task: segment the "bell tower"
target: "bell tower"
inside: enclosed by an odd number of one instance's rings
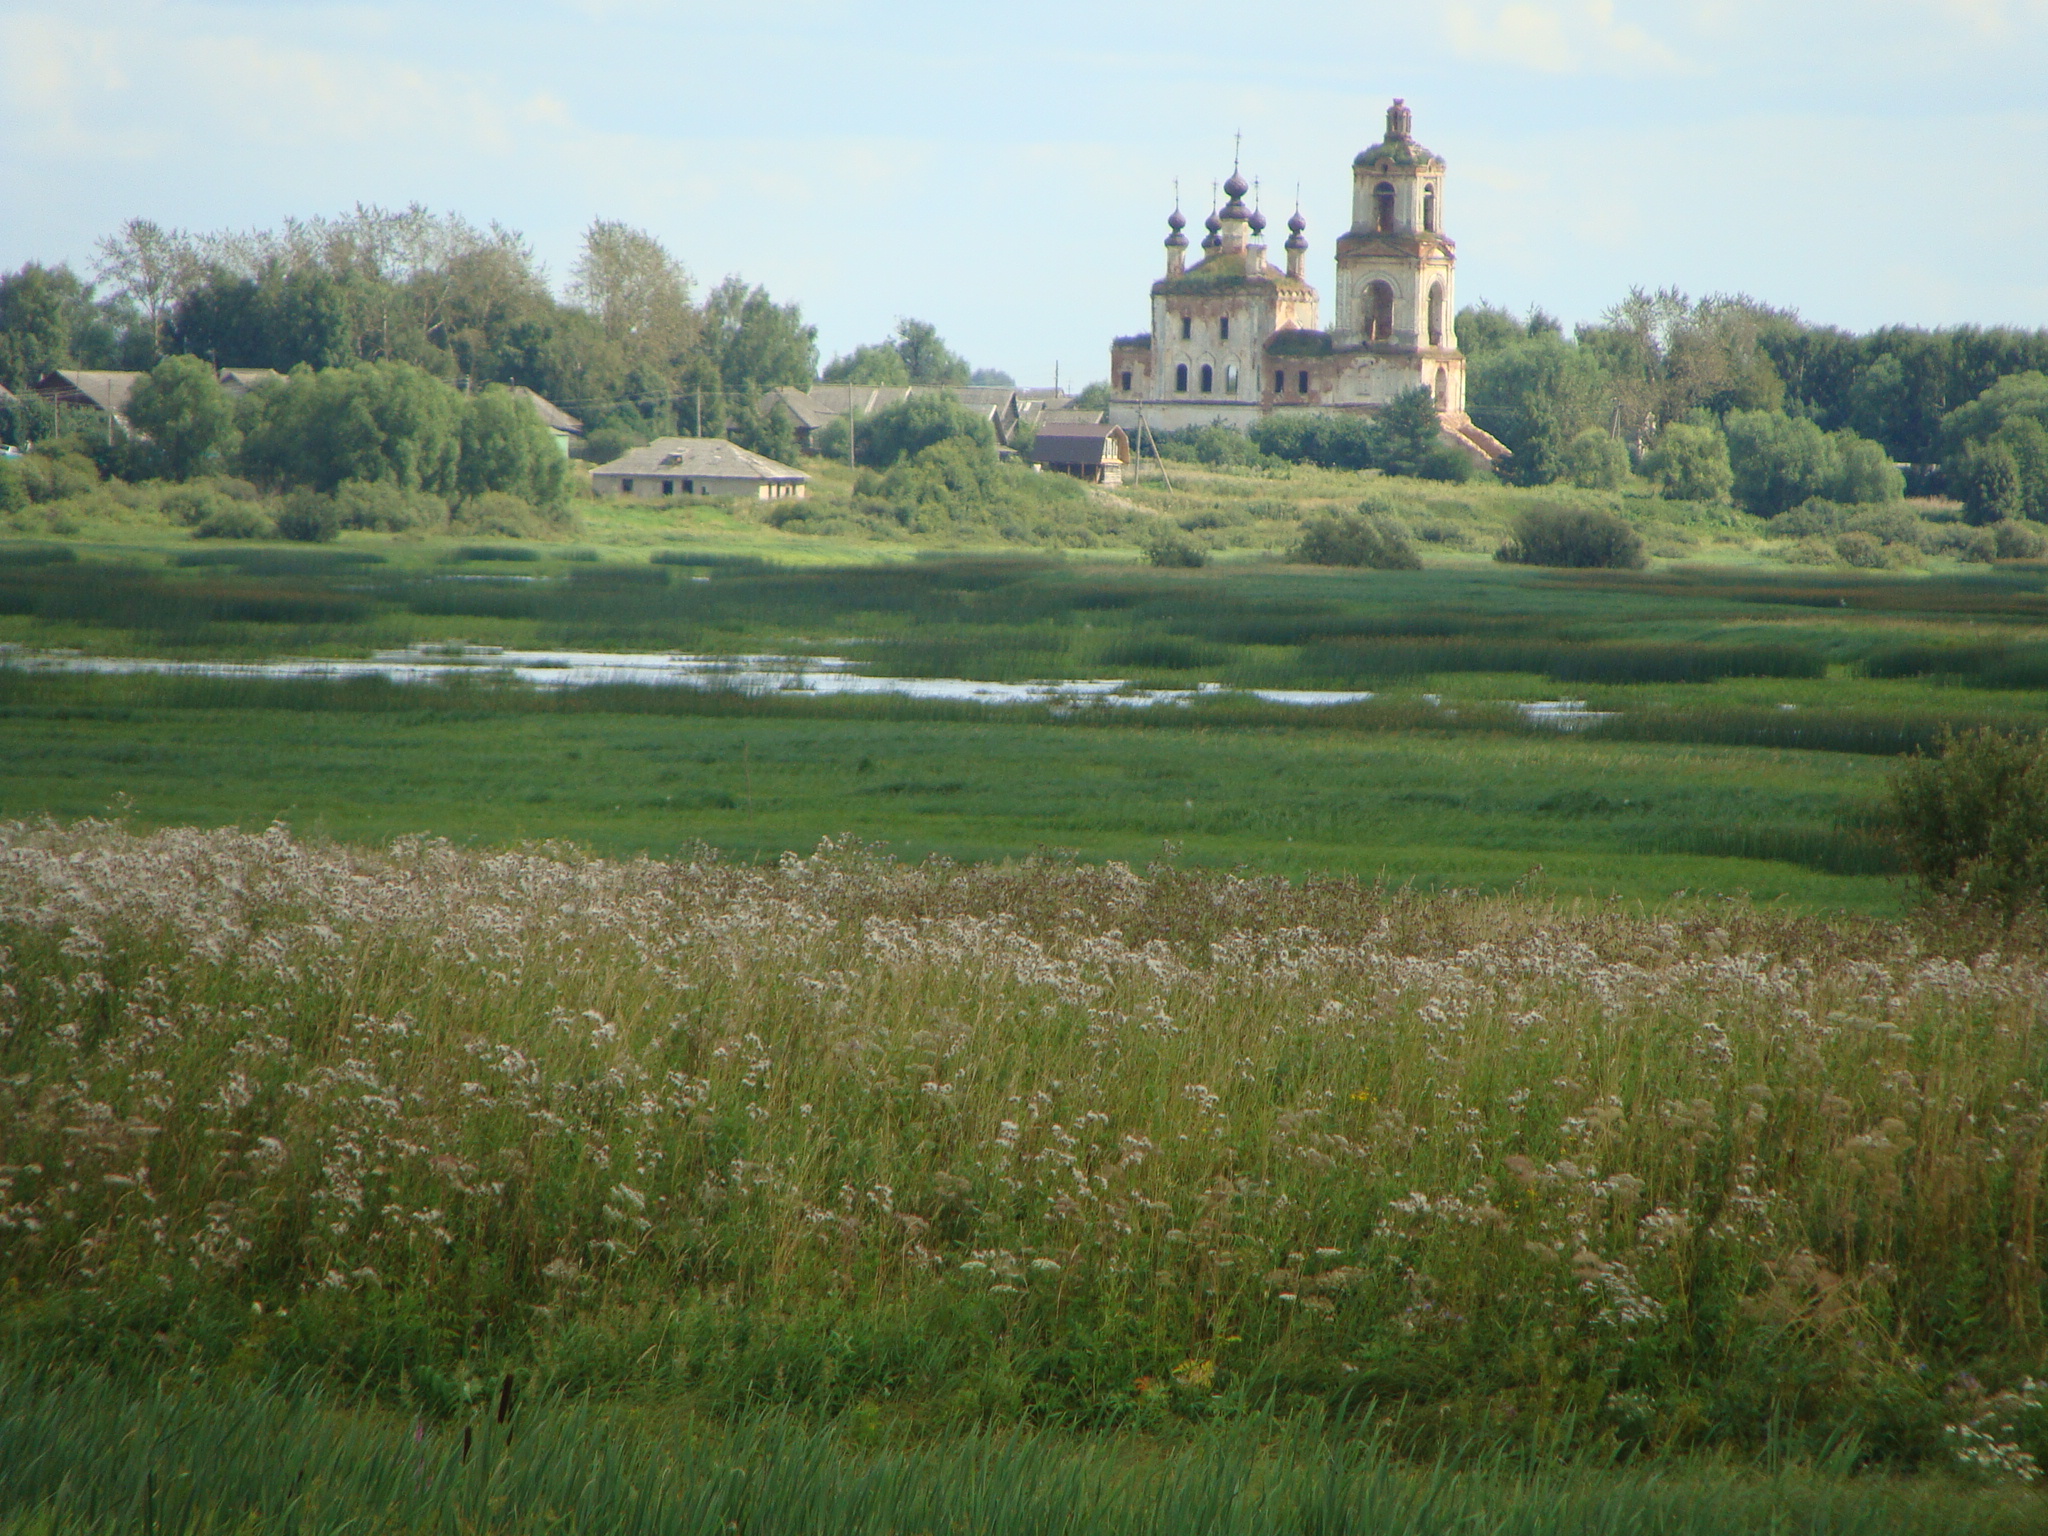
[[[1363,349],[1375,355],[1369,399],[1380,402],[1419,385],[1431,389],[1440,411],[1463,413],[1465,361],[1457,348],[1454,326],[1455,245],[1444,232],[1446,163],[1414,140],[1412,111],[1398,98],[1387,111],[1384,140],[1359,154],[1353,162],[1353,223],[1336,246],[1337,287],[1332,341],[1341,349]]]

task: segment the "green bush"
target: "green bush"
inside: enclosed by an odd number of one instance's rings
[[[493,535],[515,538],[549,538],[567,530],[570,524],[566,516],[550,518],[521,498],[508,493],[491,491],[466,500],[455,511],[450,521],[452,531],[466,535]]]
[[[448,510],[445,501],[424,491],[408,491],[388,481],[344,480],[337,488],[334,499],[342,528],[397,532],[440,527],[447,522]]]
[[[1630,479],[1630,462],[1626,445],[1602,428],[1589,428],[1574,436],[1565,446],[1558,459],[1559,479],[1582,489],[1619,490]]]
[[[1993,525],[1991,529],[1997,558],[2003,560],[2036,560],[2048,552],[2048,535],[2031,523],[2013,520],[2006,520]]]
[[[203,539],[264,539],[276,536],[277,528],[270,518],[254,505],[222,501],[194,529],[194,536]]]
[[[1305,522],[1290,557],[1297,563],[1393,570],[1419,570],[1422,563],[1412,548],[1405,530],[1374,501],[1362,502],[1357,511],[1349,513],[1326,513]]]
[[[1506,563],[1573,568],[1642,569],[1648,562],[1642,534],[1615,513],[1597,508],[1548,507],[1527,509],[1518,515],[1511,535],[1496,553],[1496,559]]]
[[[2010,918],[2023,909],[2039,906],[2048,887],[2048,746],[2040,737],[2021,737],[1979,727],[1960,736],[1945,735],[1937,756],[1916,755],[1895,774],[1889,786],[1889,814],[1893,836],[1911,875],[1930,895],[1989,905]]]
[[[1965,447],[1951,479],[1951,488],[1963,503],[1966,522],[1981,526],[2020,517],[2024,509],[2021,480],[2016,459],[2005,443],[1970,443]]]
[[[28,506],[31,500],[26,476],[11,458],[0,460],[0,513],[18,512]]]
[[[948,440],[964,440],[994,459],[995,431],[988,419],[958,404],[949,396],[941,394],[915,395],[858,423],[855,449],[860,464],[887,468]]]
[[[1845,531],[1834,540],[1836,554],[1844,563],[1859,569],[1885,569],[1888,563],[1883,544],[1874,535],[1860,531]]]
[[[182,526],[198,527],[214,514],[233,503],[207,485],[184,485],[162,496],[159,506],[162,513]]]
[[[341,526],[341,517],[335,498],[310,489],[300,488],[288,496],[276,515],[276,532],[283,538],[297,542],[314,543],[329,542],[336,538]]]
[[[1726,438],[1716,426],[1679,422],[1666,427],[1642,461],[1643,473],[1657,484],[1660,495],[1667,499],[1718,503],[1727,500],[1734,480]]]
[[[1200,568],[1208,563],[1208,553],[1179,529],[1169,524],[1154,531],[1144,542],[1143,547],[1147,562],[1156,567]]]
[[[1800,539],[1831,536],[1844,530],[1855,513],[1853,508],[1819,497],[1814,497],[1796,507],[1773,516],[1766,521],[1763,531],[1768,538]]]

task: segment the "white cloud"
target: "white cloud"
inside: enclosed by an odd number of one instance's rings
[[[1614,0],[1577,0],[1564,4],[1541,4],[1528,0],[1504,4],[1456,4],[1448,7],[1447,20],[1452,46],[1462,55],[1493,60],[1552,74],[1672,72],[1686,68],[1678,53],[1640,27],[1617,18]]]

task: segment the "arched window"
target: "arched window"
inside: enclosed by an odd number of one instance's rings
[[[1309,392],[1309,374],[1305,370],[1298,373],[1297,393],[1305,395]]]
[[[1434,382],[1434,399],[1437,409],[1441,411],[1449,408],[1450,398],[1450,382],[1448,370],[1441,366],[1436,370]]]
[[[1200,392],[1207,394],[1212,393],[1214,388],[1214,371],[1212,365],[1204,363],[1200,369]]]
[[[1227,315],[1222,317],[1219,322],[1219,338],[1228,341],[1230,333],[1230,319]]]
[[[1437,227],[1436,216],[1436,206],[1437,194],[1434,186],[1427,186],[1424,191],[1423,204],[1423,229],[1434,233]]]
[[[1175,391],[1183,393],[1188,392],[1189,382],[1189,369],[1186,363],[1176,365],[1175,378]]]
[[[1182,339],[1190,339],[1192,331],[1192,317],[1183,315],[1180,321]]]
[[[1390,182],[1381,182],[1375,190],[1376,228],[1380,231],[1392,231],[1395,227],[1395,190]]]
[[[1444,346],[1444,290],[1441,283],[1435,283],[1429,293],[1427,320],[1429,343],[1432,347]]]
[[[1235,397],[1239,392],[1239,369],[1235,363],[1226,365],[1225,372],[1225,393]]]
[[[1393,339],[1394,290],[1386,281],[1376,281],[1369,286],[1364,297],[1366,339],[1371,342],[1385,342]]]
[[[1284,393],[1286,377],[1284,369],[1275,370],[1273,389],[1276,394]]]
[[[1131,370],[1123,370],[1121,374],[1121,391],[1128,393],[1132,388],[1132,382],[1133,376]]]

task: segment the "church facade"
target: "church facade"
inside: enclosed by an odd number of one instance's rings
[[[1306,279],[1306,225],[1298,211],[1288,222],[1284,269],[1267,261],[1264,215],[1243,202],[1250,186],[1236,170],[1222,188],[1228,200],[1207,218],[1199,258],[1189,264],[1185,218],[1177,208],[1169,219],[1165,276],[1152,285],[1150,334],[1118,338],[1112,346],[1110,420],[1135,434],[1143,425],[1161,431],[1220,422],[1243,430],[1266,415],[1291,410],[1371,413],[1418,386],[1431,391],[1448,441],[1488,463],[1506,455],[1503,445],[1472,424],[1465,412],[1465,362],[1455,335],[1455,245],[1444,232],[1446,163],[1414,140],[1410,108],[1397,99],[1387,113],[1385,138],[1353,161],[1352,225],[1335,244],[1336,285],[1330,326],[1321,326],[1319,293]]]

